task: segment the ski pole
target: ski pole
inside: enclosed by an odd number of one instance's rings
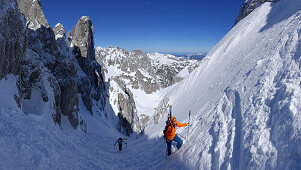
[[[188,137],[189,139],[190,126],[190,119],[191,111],[189,109],[189,118],[188,131]]]

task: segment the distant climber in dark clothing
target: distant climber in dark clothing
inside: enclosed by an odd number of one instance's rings
[[[122,149],[122,143],[125,143],[127,146],[127,143],[122,140],[127,140],[127,138],[120,138],[115,142],[114,147],[114,149],[116,144],[118,141],[119,151],[123,150]]]

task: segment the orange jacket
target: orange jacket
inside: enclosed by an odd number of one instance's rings
[[[179,127],[183,127],[188,125],[188,123],[183,123],[183,124],[176,121],[175,125],[173,127],[171,120],[170,123],[172,125],[169,125],[165,133],[165,138],[169,140],[173,140],[175,136],[176,128]]]

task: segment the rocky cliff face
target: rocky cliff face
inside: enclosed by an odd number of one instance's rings
[[[19,11],[16,4],[16,0],[1,0],[0,7],[1,11],[0,16],[0,79],[11,73],[14,74],[19,74],[20,69],[20,65],[25,53],[26,47],[26,35],[27,31],[25,25],[25,20],[23,15]]]
[[[280,0],[246,0],[248,1],[244,2],[242,8],[241,8],[238,16],[235,21],[235,24],[237,24],[237,23],[248,15],[256,8],[262,4],[266,2],[276,2]]]

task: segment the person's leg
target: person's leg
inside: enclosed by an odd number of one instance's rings
[[[122,149],[122,144],[119,144],[119,151],[123,150]]]
[[[177,148],[180,149],[183,143],[183,142],[176,134],[173,140],[176,142],[177,142]]]
[[[171,155],[171,148],[172,140],[169,140],[167,143],[168,156]]]

